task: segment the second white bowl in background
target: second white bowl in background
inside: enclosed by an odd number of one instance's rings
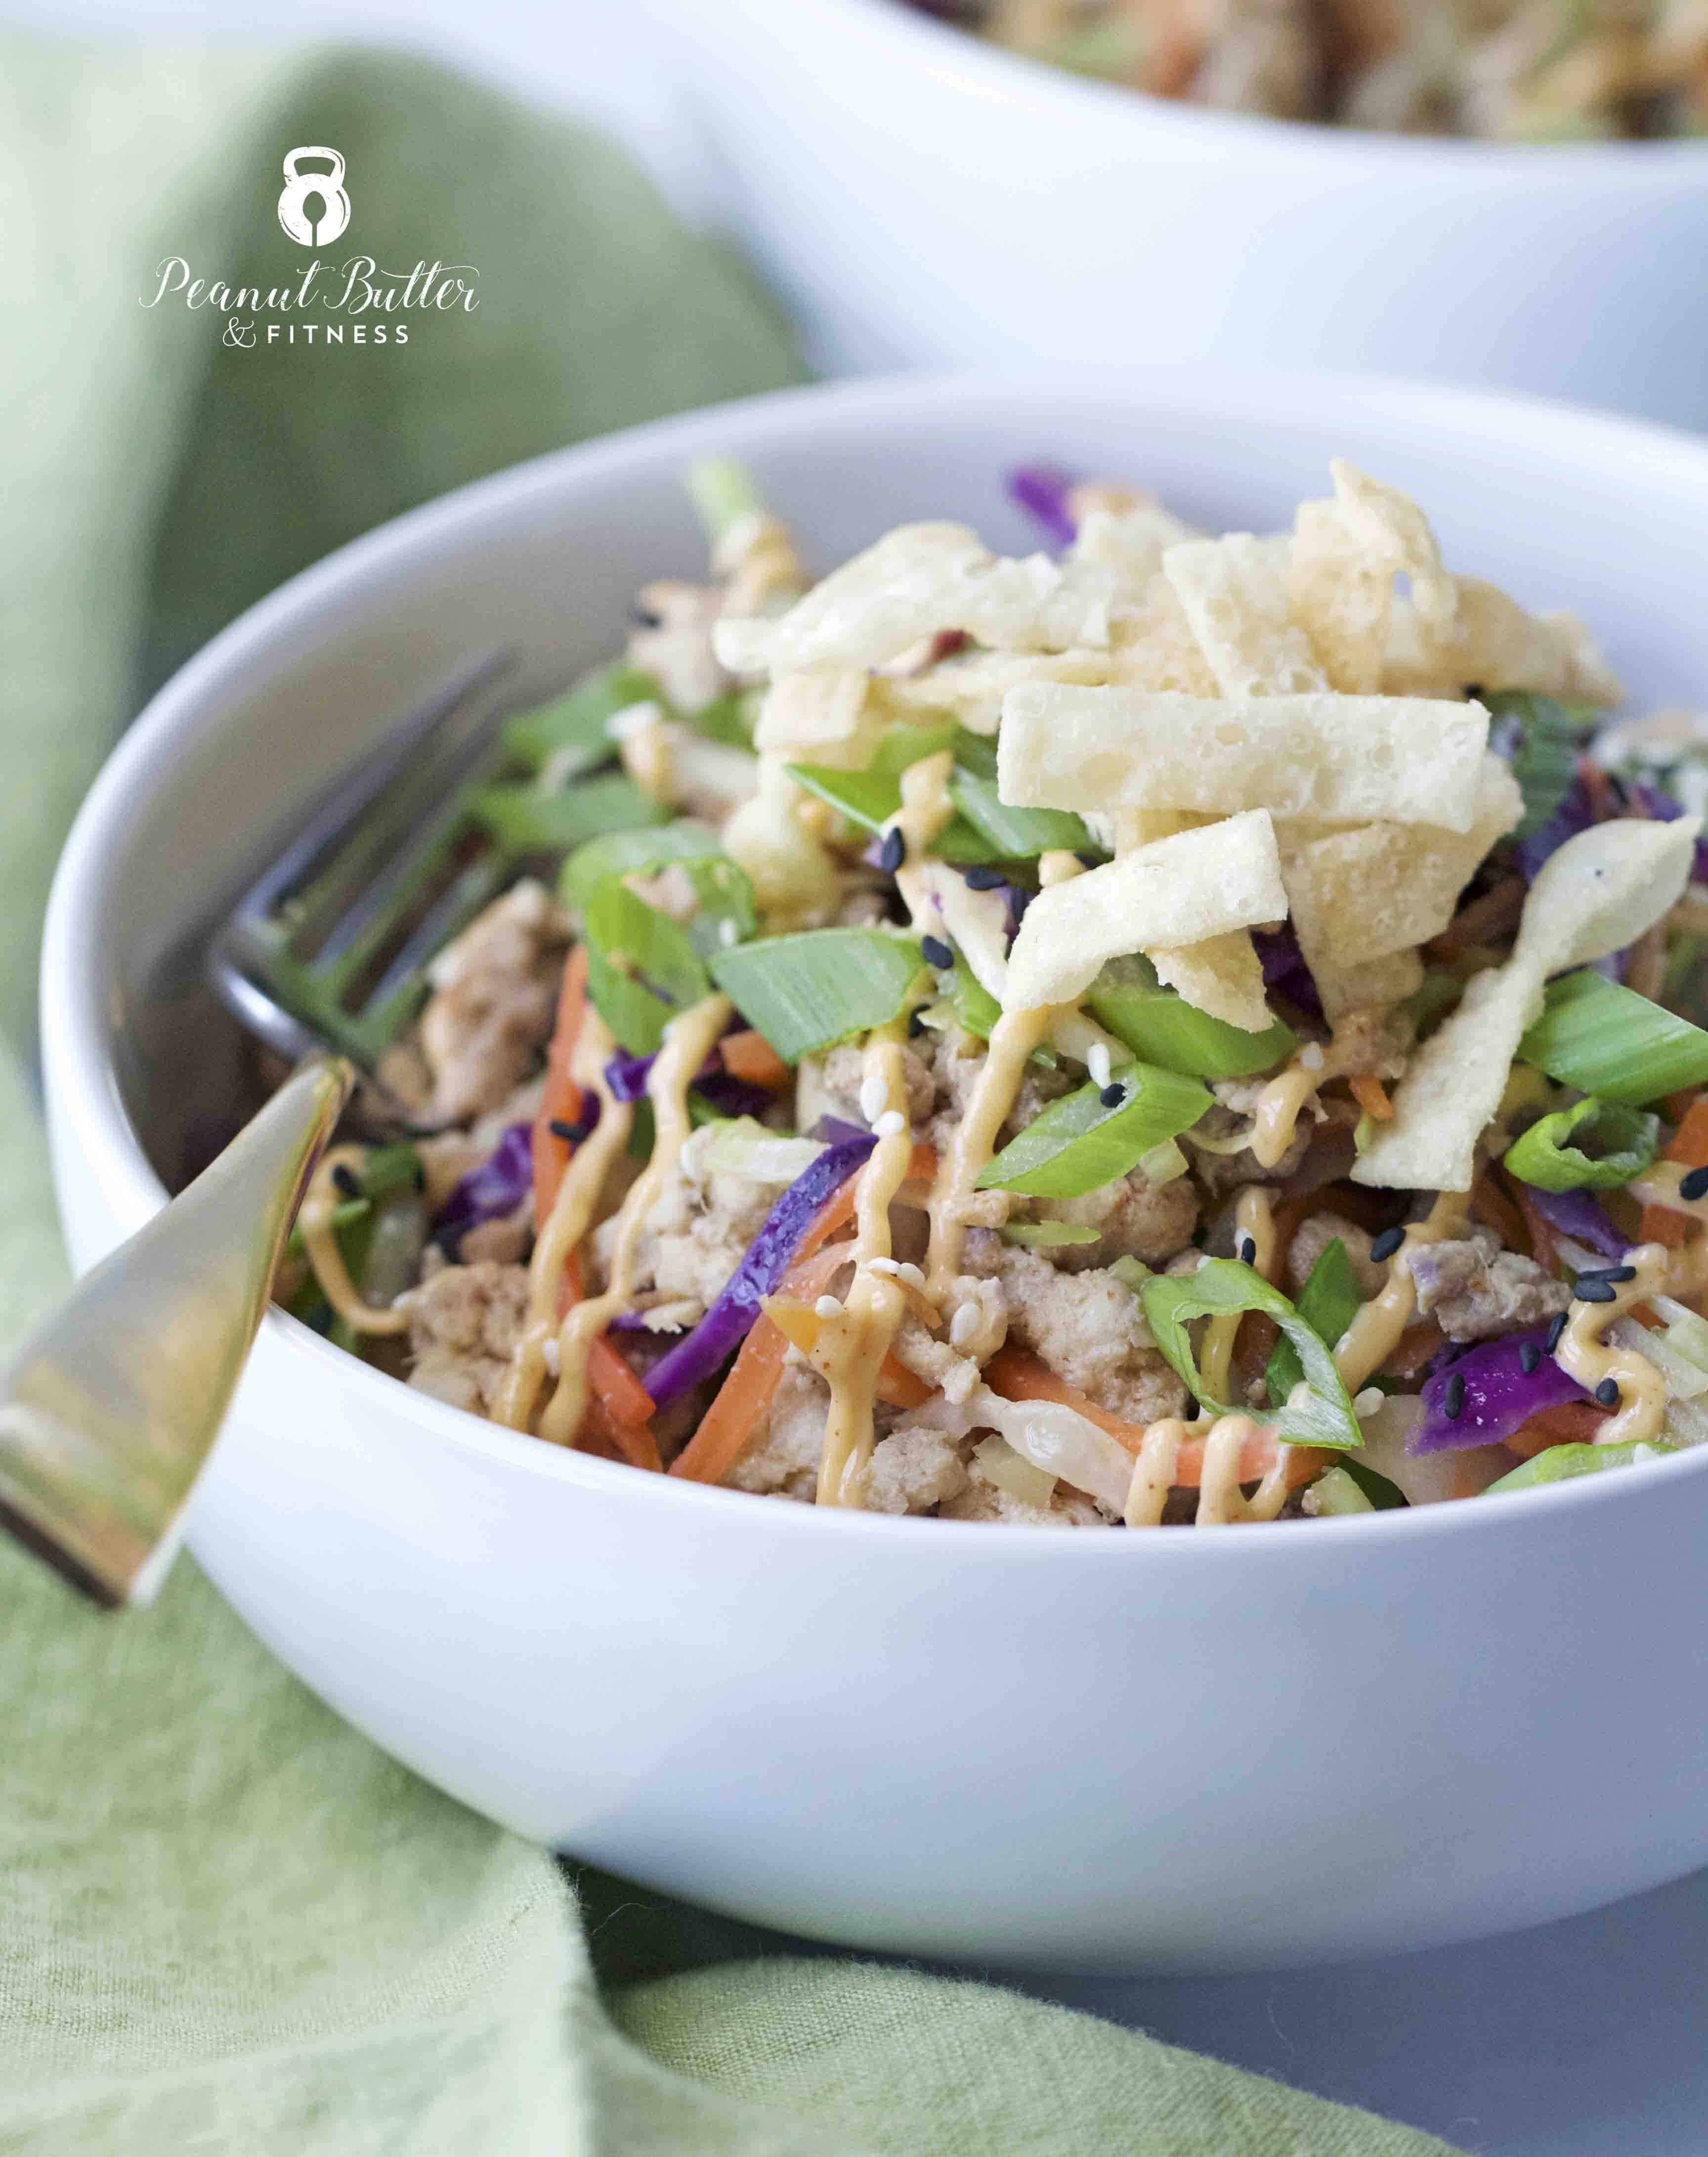
[[[1708,423],[1708,143],[1689,142],[1505,147],[1345,131],[1178,106],[1021,59],[884,0],[652,0],[707,124],[730,219],[802,321],[815,360],[833,372],[907,365],[1197,361],[1377,370],[1560,394],[1689,426]]]

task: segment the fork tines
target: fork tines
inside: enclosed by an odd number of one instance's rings
[[[486,695],[510,662],[505,653],[490,653],[466,667],[316,799],[286,845],[234,907],[212,947],[211,970],[216,991],[241,1022],[283,1053],[296,1058],[316,1046],[332,1046],[369,1072],[407,1024],[425,993],[425,967],[500,887],[507,862],[470,809],[469,783],[502,754],[495,744],[508,708]]]

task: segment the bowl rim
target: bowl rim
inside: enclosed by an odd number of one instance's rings
[[[1054,101],[1068,120],[1128,111],[1152,126],[1166,125],[1237,147],[1339,158],[1367,156],[1403,166],[1445,161],[1492,176],[1578,179],[1593,159],[1628,181],[1649,181],[1669,167],[1690,170],[1708,162],[1708,139],[1675,138],[1525,143],[1492,142],[1479,138],[1412,135],[1202,106],[1086,76],[1008,51],[969,31],[927,15],[902,0],[814,0],[814,4],[867,39],[895,40],[939,80],[959,72],[975,94],[1006,103]]]
[[[1695,463],[1708,507],[1708,440],[1600,409],[1505,393],[1374,376],[1152,364],[1124,368],[902,374],[815,384],[753,396],[653,421],[528,460],[437,497],[357,538],[291,578],[227,625],[160,688],[117,742],[81,805],[59,859],[48,907],[40,971],[42,1034],[56,1121],[75,1133],[90,1172],[128,1235],[167,1200],[120,1094],[97,965],[108,843],[126,825],[130,801],[228,681],[296,631],[300,651],[328,602],[358,599],[364,585],[388,580],[394,556],[495,505],[560,496],[565,481],[617,479],[639,450],[680,459],[731,449],[730,431],[752,435],[739,450],[807,440],[826,412],[872,425],[894,411],[942,404],[952,414],[988,401],[1095,396],[1153,410],[1160,391],[1207,413],[1226,405],[1299,421],[1361,409],[1372,416],[1478,424],[1502,435],[1563,427],[1633,476],[1654,462],[1675,478],[1680,457]],[[908,1537],[928,1525],[909,1518],[783,1502],[758,1511],[754,1494],[659,1476],[545,1444],[433,1398],[341,1351],[271,1305],[261,1327],[270,1350],[295,1357],[310,1382],[336,1386],[414,1423],[454,1449],[511,1470],[652,1502],[722,1510],[734,1505],[751,1523],[769,1518],[785,1534]],[[1512,1495],[1498,1508],[1454,1504],[1259,1526],[1286,1532],[1232,1538],[1246,1565],[1299,1548],[1303,1531],[1347,1548],[1371,1540],[1495,1532],[1566,1508],[1618,1504],[1669,1480],[1708,1476],[1708,1447]],[[1131,1562],[1129,1537],[1057,1537],[1020,1524],[978,1523],[976,1534],[948,1536],[949,1550],[1000,1553],[1082,1552],[1072,1563]],[[1227,1537],[1141,1537],[1153,1562],[1220,1562]]]

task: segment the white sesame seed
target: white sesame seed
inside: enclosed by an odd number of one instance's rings
[[[896,1135],[907,1129],[906,1119],[898,1110],[887,1109],[877,1117],[872,1127],[876,1135],[881,1138]]]
[[[884,1111],[887,1097],[887,1086],[881,1077],[874,1073],[867,1076],[863,1079],[858,1097],[860,1111],[868,1125],[872,1125]]]
[[[555,1379],[560,1373],[560,1359],[559,1343],[554,1336],[546,1340],[542,1347],[542,1359],[548,1373]]]
[[[867,1270],[872,1273],[892,1276],[898,1275],[901,1269],[898,1262],[890,1258],[877,1257],[867,1261]]]
[[[964,1305],[955,1311],[949,1330],[949,1341],[954,1349],[963,1350],[969,1346],[979,1327],[980,1314],[972,1305]]]
[[[821,1318],[827,1320],[836,1318],[841,1315],[843,1306],[834,1295],[826,1295],[817,1299],[814,1307],[815,1315]]]
[[[738,924],[733,919],[726,918],[718,923],[718,943],[726,947],[732,947],[740,940],[740,931]]]
[[[1301,1052],[1299,1061],[1301,1068],[1307,1071],[1314,1073],[1320,1072],[1324,1068],[1325,1060],[1324,1052],[1320,1043],[1310,1042]]]
[[[900,1264],[897,1269],[897,1277],[912,1286],[923,1288],[925,1284],[925,1278],[921,1269],[917,1264],[909,1262]]]
[[[1379,1387],[1371,1387],[1362,1390],[1354,1398],[1353,1405],[1356,1414],[1361,1418],[1372,1415],[1381,1408],[1385,1397]]]
[[[1105,1043],[1100,1042],[1093,1044],[1087,1054],[1087,1070],[1091,1081],[1101,1090],[1111,1084],[1111,1062],[1109,1050]]]

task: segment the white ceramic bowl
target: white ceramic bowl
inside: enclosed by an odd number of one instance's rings
[[[1699,142],[1509,147],[1391,136],[1222,113],[1155,99],[1021,59],[883,0],[647,0],[668,30],[718,155],[730,219],[806,325],[816,358],[836,368],[1216,359],[1236,365],[1361,368],[1567,395],[1685,425],[1708,423],[1708,145]]]
[[[593,1861],[747,1917],[870,1947],[1082,1967],[1226,1969],[1422,1946],[1560,1916],[1669,1878],[1708,1859],[1708,1768],[1699,1686],[1708,1606],[1708,1451],[1554,1490],[1413,1513],[1196,1533],[1058,1532],[846,1515],[670,1482],[512,1435],[375,1373],[273,1313],[193,1511],[193,1549],[240,1613],[311,1686],[385,1748],[485,1812]],[[1708,448],[1597,416],[1455,392],[1208,375],[1140,374],[1122,387],[908,382],[800,391],[654,426],[530,464],[414,513],[311,569],[228,630],[157,697],[92,790],[59,872],[44,955],[44,1031],[56,1175],[75,1257],[87,1265],[162,1202],[155,1170],[226,1080],[229,1034],[198,987],[195,940],[290,806],[464,654],[508,643],[542,686],[614,646],[635,584],[699,558],[676,475],[697,454],[742,456],[827,564],[900,518],[959,514],[1015,547],[1029,535],[1001,496],[1000,472],[1021,453],[1143,480],[1205,523],[1277,525],[1339,450],[1428,501],[1453,559],[1591,619],[1641,691],[1708,694]]]

